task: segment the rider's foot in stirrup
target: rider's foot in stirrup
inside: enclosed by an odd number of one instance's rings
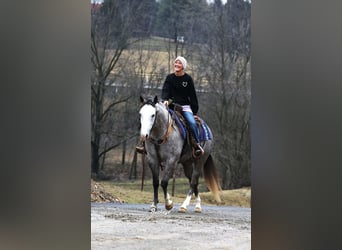
[[[199,157],[204,154],[204,151],[200,144],[197,144],[195,150],[195,156],[198,157]]]
[[[145,147],[143,143],[139,143],[136,147],[136,149],[137,153],[146,154],[146,152]]]

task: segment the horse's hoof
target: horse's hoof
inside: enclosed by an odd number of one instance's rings
[[[194,212],[199,213],[203,212],[202,211],[200,207],[195,207],[195,208]]]
[[[171,210],[173,207],[173,203],[169,204],[170,205],[165,204],[166,211],[167,210]]]
[[[178,211],[180,213],[185,213],[187,210],[187,208],[181,207],[180,207]]]
[[[157,207],[155,206],[151,206],[150,211],[151,212],[156,212],[157,211]]]

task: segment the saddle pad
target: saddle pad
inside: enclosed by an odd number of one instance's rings
[[[182,135],[182,137],[185,141],[186,139],[186,129],[184,125],[181,121],[177,114],[173,110],[169,109],[169,114],[170,112],[171,116],[176,122],[181,131]]]
[[[204,119],[199,118],[200,121],[197,121],[197,126],[199,133],[199,139],[201,142],[209,140],[212,140],[213,136],[212,137],[212,133],[209,127],[203,120]],[[169,109],[171,116],[176,122],[181,131],[183,139],[186,140],[187,133],[187,129],[176,113],[173,110]]]
[[[199,130],[199,136],[200,141],[203,141],[212,140],[213,136],[212,137],[212,133],[208,125],[201,119],[201,123],[199,123],[198,121],[197,126]]]

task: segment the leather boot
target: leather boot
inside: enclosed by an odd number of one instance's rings
[[[195,152],[194,153],[196,157],[199,157],[203,155],[204,154],[204,150],[203,149],[199,143],[198,142],[195,148]]]

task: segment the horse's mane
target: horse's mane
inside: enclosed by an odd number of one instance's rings
[[[166,107],[165,106],[162,102],[163,101],[159,101],[159,99],[156,103],[156,99],[153,99],[153,97],[148,97],[142,104],[142,106],[147,105],[145,104],[149,105],[153,105],[151,106],[155,107],[157,103],[158,104],[164,109],[167,111]]]
[[[166,111],[168,111],[164,104],[161,102],[159,101],[155,104],[159,104],[157,105],[162,106],[160,107]]]
[[[168,110],[163,103],[163,102],[158,100],[157,96],[156,95],[153,99],[153,97],[150,96],[145,99],[141,97],[140,99],[141,101],[141,107],[143,107],[145,105],[150,105],[159,110],[161,110],[166,113],[170,112]]]
[[[142,102],[141,106],[148,105],[156,106],[155,105],[155,104],[152,98],[148,98]]]

